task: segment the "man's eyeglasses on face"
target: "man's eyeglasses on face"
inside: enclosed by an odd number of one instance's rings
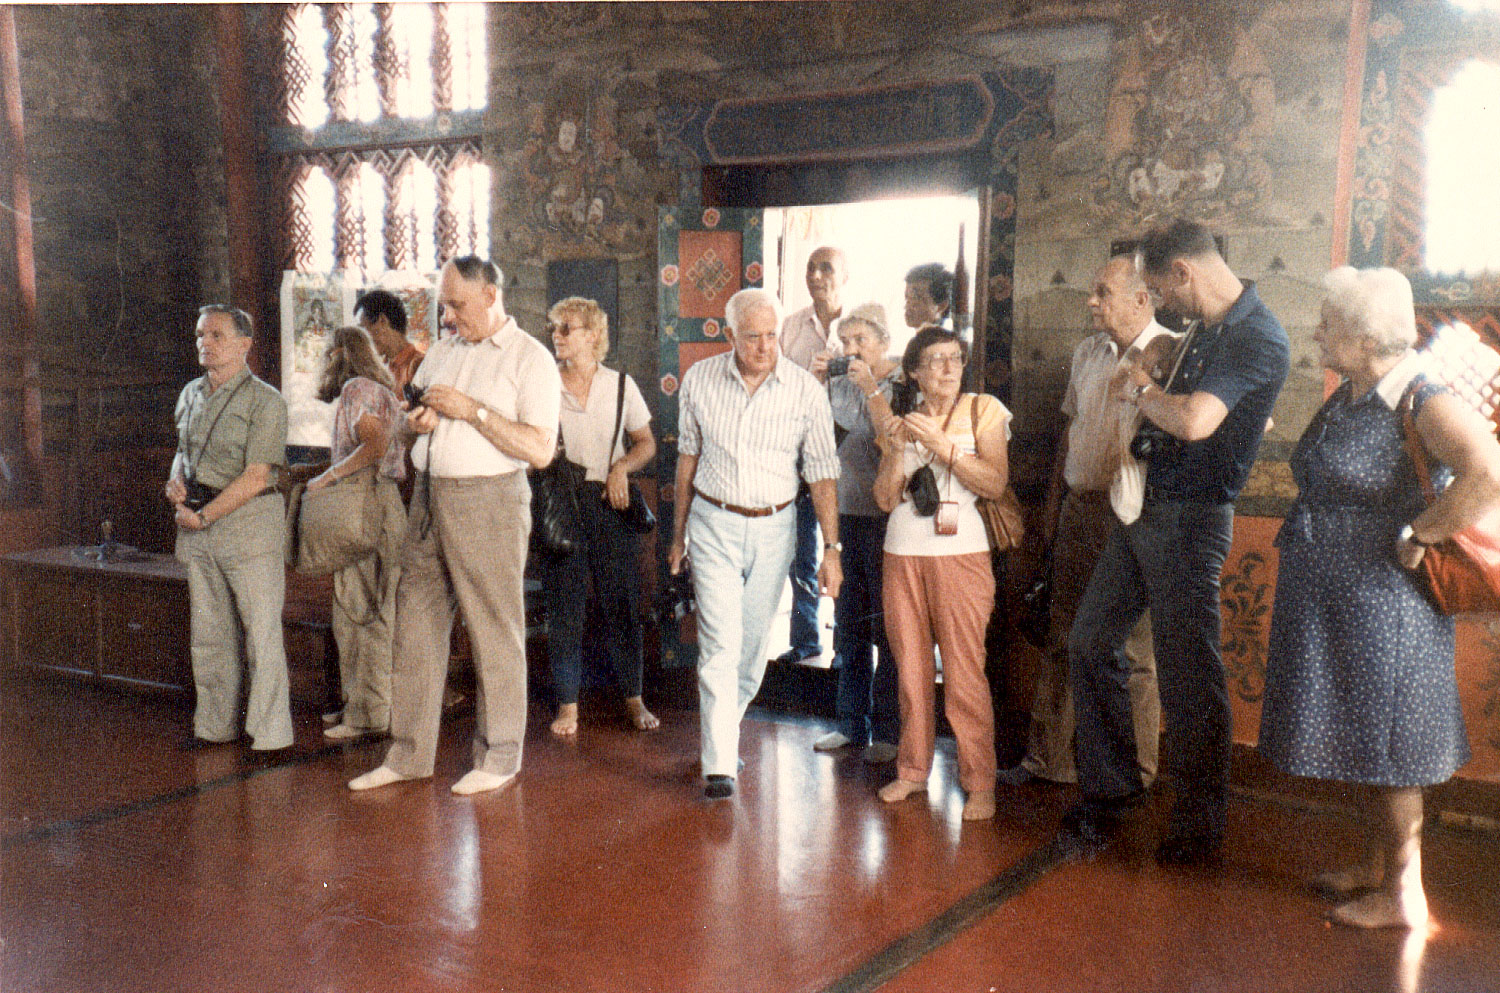
[[[925,358],[922,363],[923,367],[930,370],[935,370],[941,367],[956,368],[963,368],[965,364],[964,357],[959,353],[931,355]]]

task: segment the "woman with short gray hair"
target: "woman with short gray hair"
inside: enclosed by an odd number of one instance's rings
[[[876,503],[872,490],[881,455],[876,436],[891,419],[890,403],[901,366],[888,355],[890,340],[885,309],[872,301],[855,307],[835,325],[843,350],[842,359],[815,359],[813,372],[826,371],[835,426],[842,435],[838,445],[841,471],[838,482],[839,525],[845,581],[835,605],[834,651],[840,662],[836,708],[839,728],[816,740],[814,750],[828,753],[850,747],[862,749],[865,762],[886,763],[896,758],[900,724],[895,661],[886,636],[882,598],[883,551],[888,514]]]
[[[1312,420],[1289,462],[1300,492],[1275,542],[1280,550],[1258,749],[1287,774],[1349,783],[1367,839],[1366,856],[1357,864],[1318,876],[1313,887],[1338,901],[1331,919],[1356,927],[1425,927],[1429,916],[1419,866],[1423,787],[1444,782],[1470,755],[1454,674],[1454,620],[1435,609],[1414,571],[1428,549],[1500,506],[1500,448],[1488,423],[1456,395],[1426,377],[1421,356],[1407,347],[1416,339],[1411,292],[1405,277],[1391,269],[1355,270],[1345,267],[1328,275],[1321,322],[1314,335],[1325,366],[1345,378]],[[1438,497],[1430,505],[1405,444],[1404,419],[1409,409],[1419,443],[1430,455]]]

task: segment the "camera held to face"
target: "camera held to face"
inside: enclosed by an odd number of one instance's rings
[[[848,374],[850,363],[850,356],[836,356],[829,359],[827,365],[827,373],[829,377],[833,377],[844,376]]]

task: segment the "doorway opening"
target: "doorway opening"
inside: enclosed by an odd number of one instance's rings
[[[905,325],[903,318],[905,272],[920,264],[937,262],[952,272],[959,254],[960,229],[964,240],[963,256],[971,275],[975,270],[980,218],[977,193],[888,198],[811,206],[769,207],[764,210],[765,257],[777,262],[766,267],[765,287],[779,296],[788,314],[811,304],[804,275],[809,254],[821,246],[837,247],[845,253],[850,276],[841,298],[845,312],[864,302],[878,302],[886,309],[892,354],[898,358],[916,330]]]

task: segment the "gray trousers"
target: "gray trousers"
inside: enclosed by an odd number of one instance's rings
[[[433,775],[455,606],[460,611],[473,647],[477,682],[473,767],[502,776],[520,770],[527,712],[523,574],[530,530],[530,489],[524,473],[519,471],[499,476],[419,479],[413,495],[410,517],[401,556],[401,575],[397,590],[392,679],[391,745],[384,764],[409,779]]]
[[[274,493],[257,497],[202,531],[178,530],[175,557],[186,566],[190,599],[191,658],[196,694],[194,735],[217,743],[236,739],[242,681],[248,671],[249,693],[245,705],[245,729],[257,750],[275,750],[293,744],[282,622],[285,588],[282,497]]]
[[[338,645],[344,724],[356,729],[382,731],[390,727],[392,642],[401,549],[406,527],[406,514],[396,482],[382,477],[376,484],[375,494],[382,511],[382,529],[376,553],[333,574],[332,630]]]

